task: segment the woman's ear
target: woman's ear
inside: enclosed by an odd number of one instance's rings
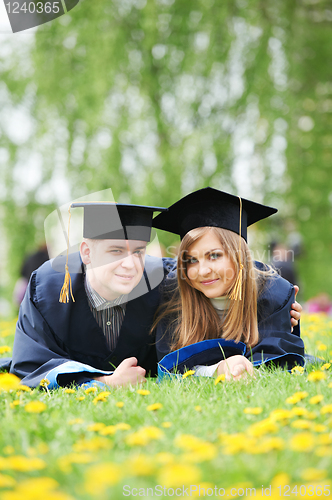
[[[91,254],[91,249],[87,241],[82,241],[80,247],[80,253],[82,260],[82,262],[86,265],[87,265],[91,263],[91,259],[90,252]]]

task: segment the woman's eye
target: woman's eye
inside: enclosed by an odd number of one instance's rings
[[[189,264],[193,264],[197,262],[197,259],[193,257],[188,257],[187,259],[187,263]]]
[[[211,253],[210,255],[210,259],[213,260],[215,260],[223,256],[222,255],[221,253]]]

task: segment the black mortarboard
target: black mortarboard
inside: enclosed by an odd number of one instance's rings
[[[267,217],[277,212],[277,209],[263,205],[241,198],[222,191],[207,187],[194,192],[184,197],[169,207],[167,211],[156,216],[153,220],[152,227],[180,235],[181,240],[187,232],[195,228],[208,226],[224,228],[239,234],[247,241],[247,227],[258,221]],[[240,209],[242,201],[242,220],[240,220]]]
[[[69,213],[71,208],[77,208],[81,207],[84,209],[83,220],[83,237],[91,239],[113,239],[136,240],[150,242],[153,212],[168,210],[165,208],[137,205],[119,204],[112,202],[79,202],[70,204]],[[71,285],[71,279],[68,267],[69,239],[70,219],[69,215],[68,228],[67,252],[64,283],[60,293],[60,302],[69,303],[69,291],[73,300]]]
[[[162,211],[166,208],[137,205],[122,204],[107,202],[78,202],[72,204],[71,208],[84,207],[83,226],[83,237],[93,239],[119,239],[140,240],[150,242],[152,219],[154,211]]]

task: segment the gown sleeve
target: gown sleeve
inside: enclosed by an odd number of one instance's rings
[[[20,308],[14,341],[13,354],[10,372],[21,378],[23,384],[33,387],[37,386],[43,378],[50,381],[49,388],[54,388],[67,385],[73,383],[79,384],[88,383],[93,383],[104,386],[104,384],[94,381],[92,375],[99,375],[110,374],[113,372],[106,372],[85,364],[72,360],[59,339],[57,339],[55,335],[37,308],[33,300],[33,274]]]

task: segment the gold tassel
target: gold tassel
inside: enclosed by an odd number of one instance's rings
[[[240,203],[240,209],[239,230],[239,272],[234,286],[232,291],[230,295],[230,299],[233,300],[242,300],[242,281],[243,269],[243,265],[241,261],[241,241],[242,235],[241,237],[242,225],[242,201],[241,197],[239,197]]]
[[[230,295],[230,299],[233,300],[242,300],[242,282],[243,266],[244,265],[240,264],[240,268],[234,287]]]
[[[60,294],[59,302],[62,303],[68,303],[70,299],[69,294],[69,290],[73,302],[75,302],[72,291],[72,284],[68,266],[69,242],[69,231],[71,214],[70,210],[71,206],[70,204],[68,211],[69,213],[68,228],[67,249],[67,251],[65,269],[65,276],[63,285]]]

